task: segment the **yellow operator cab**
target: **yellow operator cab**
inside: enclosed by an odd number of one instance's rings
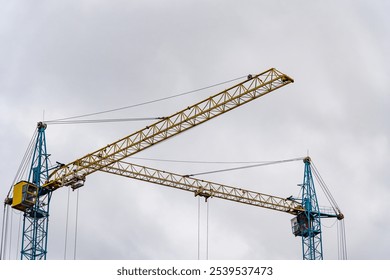
[[[12,206],[14,208],[23,211],[34,206],[38,193],[38,187],[35,185],[26,181],[22,181],[14,185],[13,193]]]

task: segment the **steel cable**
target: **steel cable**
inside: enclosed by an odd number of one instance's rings
[[[77,189],[76,202],[76,215],[75,226],[75,230],[74,247],[74,260],[76,260],[77,245],[78,229],[78,224],[79,206],[79,189]]]
[[[283,160],[275,161],[270,161],[268,162],[251,165],[242,166],[238,167],[222,169],[210,171],[203,172],[186,175],[184,176],[186,177],[190,177],[202,175],[209,174],[224,172],[251,168],[263,166],[278,164],[283,163],[290,162],[294,161],[303,160],[303,158],[296,158],[292,159]]]
[[[71,117],[64,118],[47,121],[46,123],[62,121],[70,120],[80,118],[98,115],[104,114],[132,108],[150,104],[166,100],[175,98],[193,93],[204,90],[221,85],[241,79],[246,78],[246,76],[243,76],[236,78],[204,87],[198,89],[185,92],[153,100],[139,103],[122,107],[102,111],[98,112],[79,115]]]
[[[68,231],[69,214],[70,195],[70,188],[68,188],[67,203],[66,221],[65,233],[64,256],[64,260],[66,260],[67,248]]]

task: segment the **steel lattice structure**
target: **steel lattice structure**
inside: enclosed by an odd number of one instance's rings
[[[46,259],[47,247],[47,242],[49,211],[49,206],[52,192],[48,192],[42,188],[43,183],[48,179],[49,172],[48,161],[48,155],[46,145],[46,140],[45,133],[46,125],[40,122],[37,127],[38,131],[32,158],[28,181],[37,187],[37,195],[35,203],[31,208],[26,208],[23,217],[23,231],[22,240],[21,259],[35,260]]]
[[[273,68],[254,76],[249,76],[247,80],[184,109],[178,112],[144,128],[100,149],[70,163],[50,174],[50,181],[44,186],[52,190],[62,186],[72,185],[78,182],[82,178],[94,172],[137,153],[209,120],[221,115],[247,103],[293,82],[291,78],[277,70]]]
[[[138,165],[127,162],[121,161],[113,164],[113,165],[101,168],[100,170],[105,172],[139,180],[174,188],[187,191],[192,192],[197,196],[201,196],[207,198],[214,197],[232,201],[270,209],[288,213],[296,215],[303,211],[301,204],[295,201],[256,192],[236,187],[229,186],[218,183],[203,180],[156,169]]]
[[[48,172],[45,134],[46,124],[38,123],[38,137],[36,141],[36,150],[30,172],[28,182],[22,181],[15,185],[13,197],[7,197],[6,204],[10,204],[13,208],[23,211],[25,219],[23,234],[22,258],[31,259],[46,259],[49,206],[52,193],[58,188],[67,186],[76,189],[83,186],[87,176],[97,171],[113,174],[192,192],[197,196],[202,196],[206,199],[213,197],[284,212],[297,216],[292,230],[296,236],[302,236],[303,259],[322,259],[321,226],[319,220],[320,216],[333,217],[341,217],[340,213],[323,214],[319,212],[318,205],[310,169],[310,159],[305,158],[305,170],[302,199],[283,198],[225,185],[130,163],[124,160],[135,154],[150,147],[254,100],[284,86],[294,82],[292,78],[273,68],[256,75],[249,75],[246,80],[206,99],[158,121],[138,131],[65,165],[59,164],[50,175]]]

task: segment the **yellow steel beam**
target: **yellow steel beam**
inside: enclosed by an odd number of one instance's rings
[[[293,79],[273,68],[254,76],[248,76],[247,80],[227,89],[183,110],[161,120],[100,149],[70,163],[52,172],[49,177],[49,181],[44,185],[47,189],[54,190],[62,186],[73,186],[83,180],[87,175],[99,170],[156,144],[229,111],[277,89],[293,82]]]
[[[214,197],[237,202],[288,213],[296,215],[304,210],[301,204],[296,201],[284,198],[273,196],[239,188],[194,178],[156,169],[138,165],[123,161],[118,161],[108,166],[94,166],[101,171],[126,177],[139,180],[161,185],[187,191],[192,192],[197,196],[202,196],[206,198]]]

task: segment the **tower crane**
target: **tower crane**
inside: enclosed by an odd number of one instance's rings
[[[292,222],[293,235],[302,237],[303,259],[323,259],[322,247],[321,226],[320,219],[326,217],[343,219],[343,215],[338,208],[330,213],[322,213],[319,208],[311,171],[311,161],[309,157],[304,158],[305,168],[302,186],[302,197],[298,199],[283,198],[203,180],[188,176],[172,173],[130,163],[126,159],[137,153],[189,129],[234,109],[284,86],[294,82],[292,78],[276,69],[272,68],[257,75],[249,75],[246,80],[208,98],[160,120],[140,130],[67,164],[58,163],[53,167],[49,167],[45,133],[47,126],[43,121],[38,123],[33,150],[33,154],[27,180],[21,181],[15,184],[5,200],[5,205],[9,205],[23,213],[23,232],[21,254],[21,259],[46,259],[49,219],[49,209],[52,193],[62,187],[69,187],[74,190],[84,186],[87,176],[95,172],[99,171],[162,185],[191,192],[206,199],[213,197],[279,211],[294,215]]]

